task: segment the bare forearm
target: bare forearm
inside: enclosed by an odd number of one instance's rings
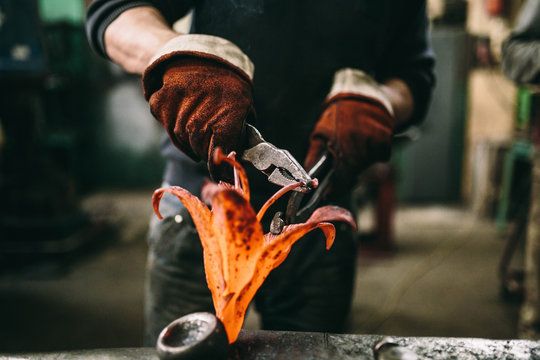
[[[157,51],[167,42],[178,35],[171,28],[160,13],[154,7],[137,7],[125,11],[108,26],[105,32],[105,48],[108,56],[125,70],[132,73],[142,74],[144,70],[148,65],[150,60]]]
[[[394,111],[396,122],[396,128],[401,128],[406,125],[412,114],[414,109],[414,100],[411,92],[405,82],[399,79],[388,79],[381,84],[381,87],[387,96],[391,103]]]

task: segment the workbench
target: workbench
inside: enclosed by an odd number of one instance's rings
[[[374,335],[360,335],[296,332],[270,331],[244,331],[240,335],[236,343],[231,346],[231,360],[279,360],[283,359],[314,360],[330,359],[351,360],[374,359],[372,346],[384,336]],[[478,359],[498,359],[513,360],[528,359],[533,360],[540,359],[540,341],[522,340],[497,340],[470,338],[405,337],[391,337],[394,342],[416,353],[419,359],[435,359],[439,360],[457,359],[461,360]],[[0,354],[0,360],[8,359],[51,360],[79,360],[86,359],[99,360],[158,359],[155,349],[151,348],[122,348],[120,349],[105,349],[73,351],[50,353]]]

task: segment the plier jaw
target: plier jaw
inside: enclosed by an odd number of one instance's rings
[[[268,181],[279,186],[284,187],[296,183],[301,182],[305,184],[295,189],[295,191],[305,193],[311,191],[313,187],[312,183],[312,179],[305,170],[291,154],[286,150],[280,149],[263,139],[259,131],[252,125],[246,123],[246,128],[247,146],[243,152],[241,159],[250,163],[257,169],[263,173],[268,177]]]
[[[295,188],[290,198],[285,212],[277,211],[271,221],[270,230],[272,234],[277,235],[281,233],[285,225],[304,222],[309,218],[324,196],[334,173],[332,158],[329,152],[324,153],[308,173],[288,151],[280,149],[263,139],[260,133],[254,126],[247,124],[246,129],[247,145],[241,157],[242,160],[249,162],[268,177],[268,181],[279,186],[284,187],[302,182],[302,186]],[[316,178],[324,179],[316,187]],[[303,199],[307,193],[312,193],[309,199]]]

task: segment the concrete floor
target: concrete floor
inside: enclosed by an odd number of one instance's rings
[[[350,332],[407,336],[432,336],[475,337],[499,339],[515,338],[519,304],[504,302],[500,295],[496,269],[505,243],[491,221],[477,219],[470,213],[462,209],[442,206],[401,206],[396,213],[396,253],[375,255],[359,254],[357,281]],[[136,347],[141,345],[145,258],[146,254],[145,236],[147,221],[151,213],[151,190],[129,192],[109,192],[95,194],[84,199],[83,208],[97,217],[105,215],[118,230],[114,240],[84,256],[58,262],[51,262],[0,275],[0,352],[46,351],[118,347]],[[257,328],[257,315],[250,311],[246,324],[250,328]]]

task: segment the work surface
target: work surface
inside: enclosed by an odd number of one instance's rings
[[[237,341],[231,348],[231,360],[239,360],[308,359],[312,360],[323,359],[374,359],[372,347],[382,337],[374,335],[344,335],[320,333],[277,332],[271,331],[242,331]],[[540,341],[516,340],[496,340],[464,338],[397,337],[392,339],[400,345],[416,353],[419,359],[457,359],[461,360],[476,359],[506,359],[510,360],[529,359],[540,359]],[[157,359],[157,354],[153,348],[126,348],[120,349],[86,350],[65,352],[30,354],[0,354],[0,359],[14,358],[18,359],[69,360],[89,359],[106,360],[147,359]]]

